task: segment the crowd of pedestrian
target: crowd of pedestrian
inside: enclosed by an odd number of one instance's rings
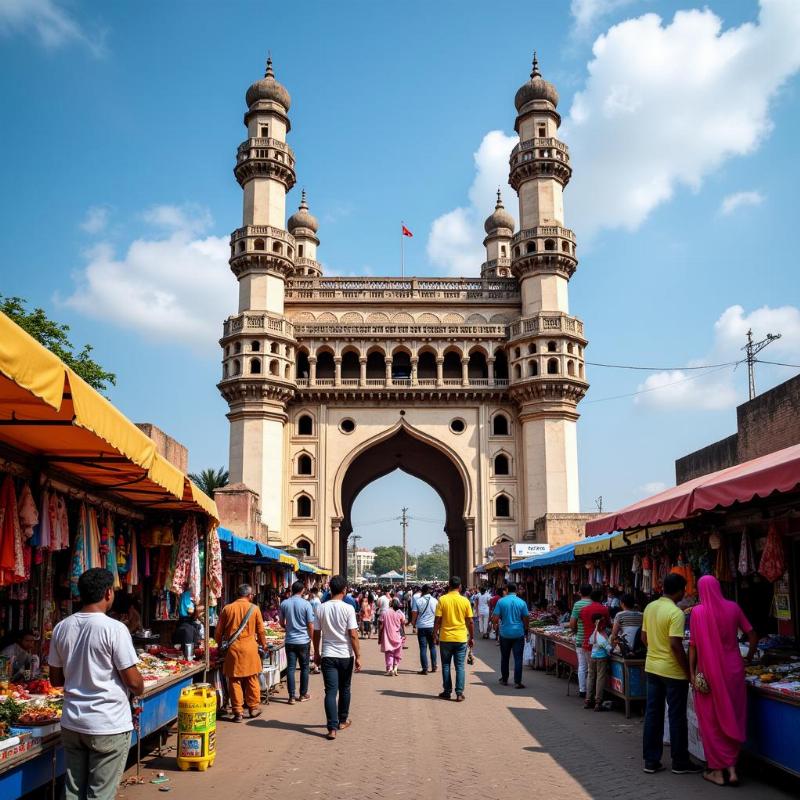
[[[572,608],[536,603],[532,610],[511,581],[498,588],[465,588],[455,575],[444,585],[348,588],[346,579],[335,575],[321,593],[296,580],[279,606],[278,618],[286,633],[288,704],[310,701],[309,678],[312,665],[322,672],[327,736],[331,741],[352,725],[350,710],[353,674],[361,670],[361,642],[376,633],[388,677],[397,676],[410,629],[418,640],[420,669],[414,672],[423,676],[442,670],[439,698],[463,702],[466,698],[466,668],[474,643],[476,616],[481,637],[495,638],[499,647],[499,682],[508,686],[513,655],[515,689],[523,689],[523,654],[531,620],[547,615],[563,621],[576,632],[579,691],[587,709],[602,710],[609,656],[616,648],[624,655],[645,651],[646,704],[643,737],[644,772],[652,774],[662,771],[664,721],[667,715],[673,774],[704,773],[705,780],[720,786],[738,786],[737,761],[746,733],[745,663],[755,655],[758,638],[737,603],[724,599],[718,579],[704,575],[698,582],[699,602],[689,610],[682,607],[687,580],[676,572],[665,577],[662,595],[639,610],[632,596],[584,585]],[[77,581],[83,609],[58,623],[53,632],[49,658],[51,683],[65,688],[61,727],[66,757],[66,797],[113,797],[130,747],[132,721],[129,697],[142,694],[144,686],[128,627],[107,615],[114,601],[113,576],[105,569],[90,569]],[[236,599],[223,607],[217,628],[232,703],[233,721],[242,721],[245,707],[252,718],[261,714],[259,680],[266,641],[262,613],[253,600],[253,587],[243,583]],[[690,759],[687,710],[690,687],[707,761],[706,770]],[[750,646],[745,658],[741,657],[740,635],[746,636]],[[688,653],[683,643],[687,628],[690,634]]]

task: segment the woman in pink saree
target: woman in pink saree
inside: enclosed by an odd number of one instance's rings
[[[386,675],[398,676],[398,667],[402,657],[402,649],[405,636],[405,616],[399,609],[399,601],[394,599],[390,608],[385,609],[381,617],[380,648],[385,655]]]
[[[724,599],[719,582],[715,577],[707,575],[700,578],[698,585],[700,604],[692,609],[690,619],[690,643],[689,656],[691,685],[695,686],[694,699],[701,737],[708,765],[704,778],[717,785],[738,785],[736,766],[741,747],[746,737],[747,700],[745,678],[745,662],[740,652],[738,638],[740,630],[749,636],[748,662],[753,657],[759,639],[737,603]],[[705,693],[697,688],[697,674],[702,675],[708,688]]]

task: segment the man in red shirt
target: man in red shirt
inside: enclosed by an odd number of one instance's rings
[[[581,647],[586,651],[586,657],[590,667],[590,676],[594,676],[591,655],[592,646],[589,642],[589,638],[595,630],[595,621],[598,616],[602,617],[599,621],[599,630],[606,635],[611,623],[608,608],[602,604],[602,590],[596,589],[591,592],[590,597],[591,602],[580,610],[579,615],[583,625],[584,641],[580,643],[576,642],[576,646]],[[587,681],[587,687],[585,708],[591,708],[591,698],[594,687]],[[598,685],[594,700],[596,711],[600,709],[603,692]],[[599,682],[604,683],[602,677]]]

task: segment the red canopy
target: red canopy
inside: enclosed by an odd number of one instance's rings
[[[638,502],[609,515],[592,520],[586,524],[586,536],[592,536],[619,530],[627,530],[683,520],[698,512],[731,505],[737,502],[747,502],[757,497],[763,498],[775,492],[788,492],[800,487],[800,445],[795,445],[778,451],[689,481]]]

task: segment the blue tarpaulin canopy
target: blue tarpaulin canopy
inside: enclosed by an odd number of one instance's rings
[[[591,550],[598,552],[601,548],[596,545],[610,540],[621,534],[615,532],[612,533],[580,540],[562,546],[548,553],[514,562],[510,565],[510,570],[516,570],[536,568],[571,562],[575,560],[576,548],[580,551],[582,545],[591,543]]]
[[[244,555],[251,556],[268,561],[283,563],[297,571],[300,565],[295,557],[284,551],[253,540],[237,536],[230,530],[220,527],[218,531],[220,542],[228,545],[231,551]]]

